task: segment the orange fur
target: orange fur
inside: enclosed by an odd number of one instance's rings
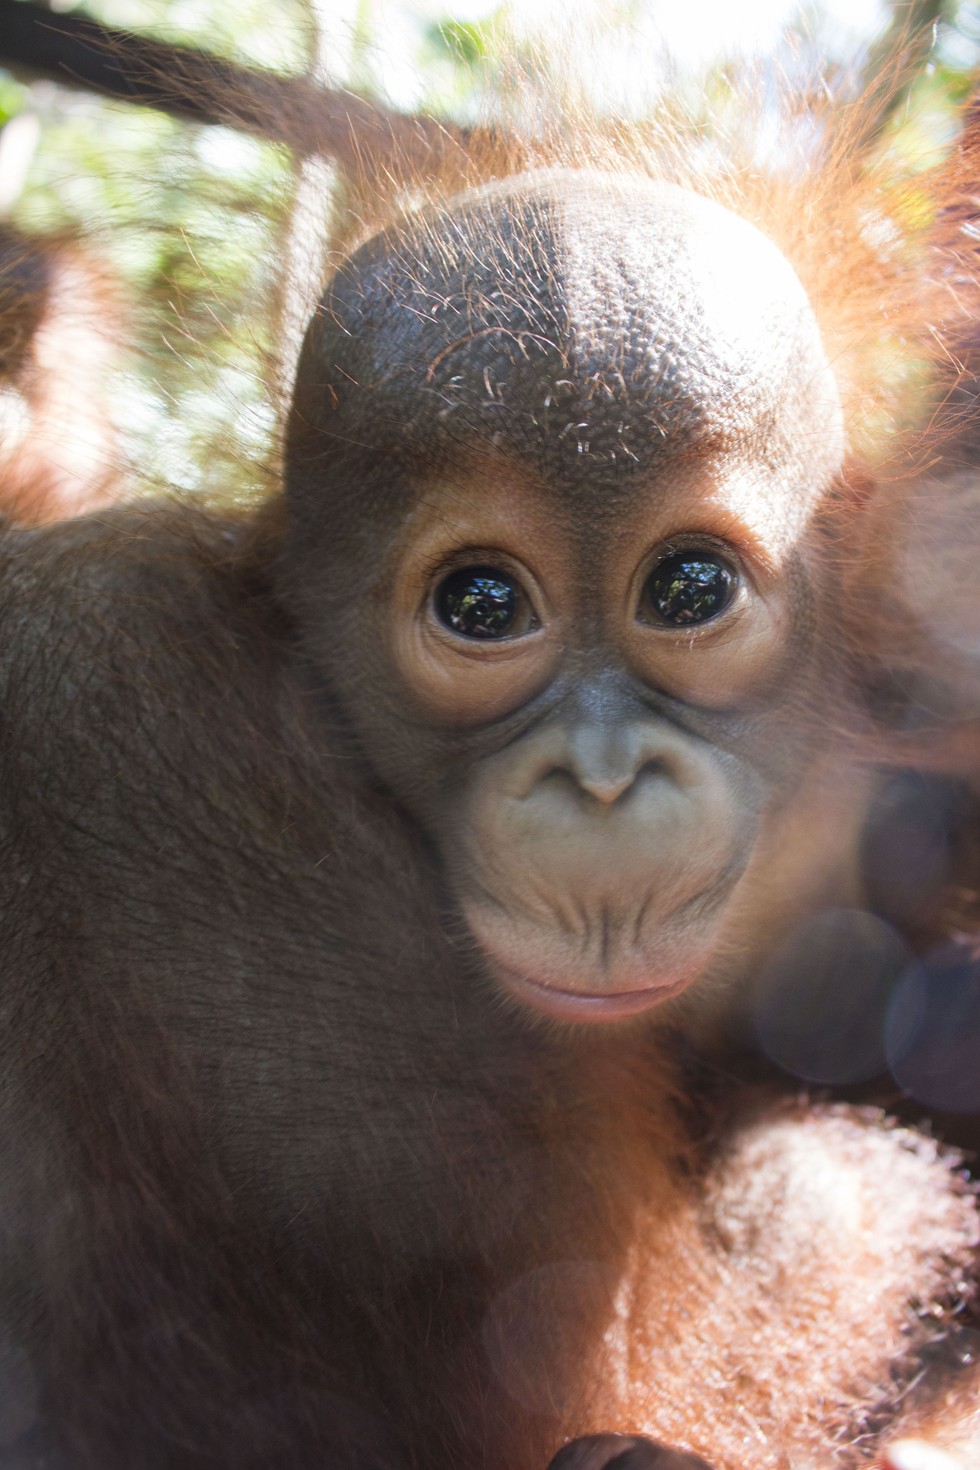
[[[706,1141],[673,1095],[669,1042],[627,1034],[573,1053],[551,1078],[534,1071],[520,1141],[550,1176],[513,1239],[493,1209],[522,1159],[484,1177],[465,1137],[455,1164],[472,1188],[463,1205],[478,1222],[469,1296],[446,1306],[441,1277],[390,1356],[405,1356],[407,1384],[422,1344],[434,1365],[409,1413],[423,1465],[430,1434],[492,1452],[510,1470],[540,1470],[560,1437],[612,1429],[652,1434],[709,1457],[718,1470],[812,1470],[868,1463],[886,1426],[977,1447],[973,1380],[913,1392],[920,1350],[950,1332],[969,1293],[978,1230],[975,1203],[955,1167],[928,1139],[889,1127],[877,1116],[807,1105],[748,1103]],[[852,464],[828,513],[827,551],[847,573],[840,649],[866,680],[900,671],[932,718],[910,728],[854,719],[863,760],[938,766],[969,774],[980,751],[969,653],[944,652],[925,612],[909,619],[908,558],[945,568],[978,503],[971,462],[956,436],[977,311],[977,259],[962,225],[976,146],[969,130],[957,155],[909,183],[853,145],[868,129],[860,103],[850,118],[819,99],[806,112],[786,103],[786,155],[764,170],[755,156],[755,128],[767,111],[731,123],[726,146],[706,157],[701,134],[670,117],[627,132],[557,106],[530,141],[484,131],[445,149],[419,205],[436,241],[456,190],[546,164],[640,172],[693,187],[754,222],[788,254],[815,304],[844,400]],[[53,1046],[62,1075],[45,1164],[69,1178],[98,1224],[82,1263],[129,1307],[142,1288],[139,1229],[178,1279],[162,1281],[160,1316],[176,1338],[200,1278],[219,1305],[192,1345],[230,1381],[228,1400],[291,1351],[315,1383],[333,1380],[304,1335],[315,1310],[276,1297],[277,1276],[240,1223],[224,1179],[204,1168],[169,1074],[157,1081],[143,1042],[117,1045],[118,1078],[104,1079],[102,1013],[118,1003],[122,1039],[154,1015],[155,991],[126,975],[111,1003],[88,975],[93,996],[67,990],[68,1035]],[[320,756],[298,690],[282,695],[286,736],[263,726],[269,689],[228,675],[259,622],[271,553],[243,572],[185,516],[118,519],[118,541],[91,523],[40,553],[40,575],[25,597],[38,630],[67,643],[65,608],[51,600],[43,573],[55,570],[93,616],[94,664],[121,749],[161,722],[151,758],[196,779],[194,737],[153,689],[169,690],[178,666],[202,708],[232,713],[254,736],[261,791],[247,811],[271,874],[294,839],[322,794]],[[256,879],[220,740],[200,766],[221,834],[180,892],[184,906],[223,862],[238,915],[280,890]],[[83,1323],[64,1351],[83,1357],[79,1440],[123,1416],[114,1381],[97,1379],[108,1407],[85,1401],[93,1344],[129,1360],[129,1346],[114,1320],[90,1326],[86,1302],[67,1301]],[[418,186],[418,161],[379,160],[365,149],[361,233],[396,224]],[[20,384],[25,356],[39,375],[36,414],[64,418],[46,342],[59,321],[53,296],[10,375]],[[120,699],[100,640],[118,615],[98,597],[147,619],[147,648],[120,658],[126,698]],[[50,518],[50,481],[23,448],[6,470],[10,497],[24,518]],[[88,1285],[70,1222],[44,1222],[55,1243],[44,1285],[60,1311],[65,1276]],[[202,1428],[194,1383],[183,1383],[187,1442],[213,1446],[210,1407]],[[303,851],[296,911],[316,913],[318,861]],[[196,1252],[200,1218],[228,1229],[220,1262]],[[54,812],[48,842],[75,882],[71,841]],[[35,644],[28,639],[19,678],[31,733]],[[42,727],[10,761],[18,776],[50,737]],[[365,1146],[395,1156],[399,1139],[379,1122]],[[241,1349],[236,1326],[253,1308],[262,1330]],[[238,1302],[252,1271],[273,1302]],[[397,1217],[377,1225],[414,1249],[410,1226]],[[793,847],[812,876],[812,824]],[[774,922],[792,902],[774,884],[768,890]],[[369,889],[381,931],[390,896]],[[955,570],[956,586],[973,590],[971,559]],[[135,1227],[109,1192],[131,1195]],[[768,913],[759,915],[760,949],[769,938]],[[391,859],[364,848],[365,867]],[[279,669],[261,671],[279,696]],[[285,823],[280,790],[294,803]],[[384,1319],[383,1293],[369,1307]]]

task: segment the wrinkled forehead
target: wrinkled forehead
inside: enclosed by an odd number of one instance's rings
[[[679,188],[633,177],[556,172],[486,188],[358,253],[335,283],[326,305],[332,326],[324,345],[341,399],[352,383],[373,384],[375,410],[387,397],[401,433],[467,438],[532,461],[547,473],[595,472],[601,466],[646,470],[666,455],[718,453],[786,460],[807,459],[810,474],[839,460],[841,434],[835,391],[805,294],[785,258],[755,228],[723,208]]]

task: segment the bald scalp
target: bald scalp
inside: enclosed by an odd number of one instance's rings
[[[397,436],[401,451],[414,444],[421,458],[451,453],[461,440],[498,449],[569,488],[584,476],[593,495],[598,473],[610,489],[678,453],[732,452],[778,467],[784,481],[824,485],[840,464],[844,437],[836,391],[806,295],[786,259],[755,227],[711,201],[669,184],[629,176],[560,169],[505,181],[451,200],[437,212],[405,219],[355,252],[329,287],[310,333],[298,384],[293,427],[325,433],[342,455],[345,443]]]

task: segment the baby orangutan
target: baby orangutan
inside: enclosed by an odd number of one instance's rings
[[[392,221],[340,266],[308,331],[288,429],[283,496],[251,516],[138,505],[4,537],[1,930],[5,968],[2,1467],[71,1470],[546,1470],[816,1470],[883,1462],[881,1446],[912,1433],[975,1459],[980,1446],[971,1383],[931,1367],[971,1291],[978,1218],[972,1192],[934,1143],[870,1113],[752,1094],[694,1059],[694,1046],[800,915],[862,900],[856,853],[879,774],[868,754],[875,724],[852,659],[838,520],[859,528],[861,507],[844,474],[856,397],[788,260],[754,225],[701,194],[635,173],[553,168],[490,183]]]

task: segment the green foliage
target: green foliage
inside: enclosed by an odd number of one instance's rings
[[[17,222],[28,230],[79,233],[121,286],[133,338],[139,347],[119,388],[128,408],[120,423],[130,460],[153,467],[152,477],[212,494],[241,495],[251,475],[251,457],[267,458],[271,447],[267,384],[275,357],[271,340],[281,233],[293,178],[283,151],[222,129],[193,128],[157,113],[70,96],[47,119],[31,182],[17,210]]]
[[[449,19],[433,23],[427,30],[427,38],[434,56],[440,56],[454,63],[472,70],[488,59],[491,43],[491,31],[488,25]]]
[[[6,73],[0,70],[0,128],[24,109],[27,101],[27,89]]]

